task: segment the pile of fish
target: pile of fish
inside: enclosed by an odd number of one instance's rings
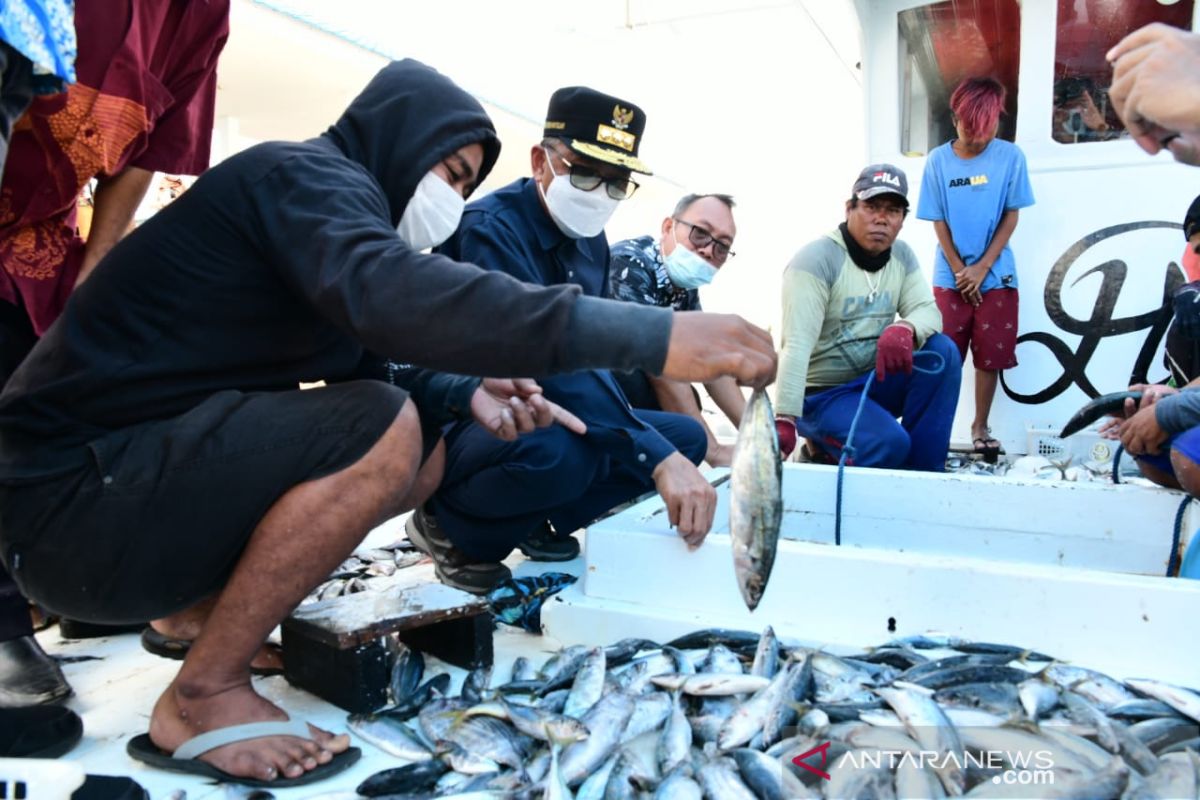
[[[1025,797],[1148,800],[1200,796],[1200,693],[1150,680],[1121,680],[1014,646],[969,642],[947,637],[909,637],[849,657],[781,643],[769,628],[761,634],[722,630],[698,631],[662,645],[634,638],[606,647],[567,646],[537,668],[521,657],[499,681],[486,669],[468,674],[457,697],[447,695],[450,679],[443,674],[424,681],[423,658],[403,650],[393,670],[393,706],[374,714],[350,716],[349,726],[358,736],[410,764],[376,773],[358,787],[359,795],[391,798],[476,797],[605,799],[630,798],[735,800],[813,798]]]
[[[302,601],[302,605],[374,589],[373,578],[385,578],[393,576],[397,570],[407,568],[429,559],[404,538],[385,547],[360,549],[335,569],[328,579],[321,583]]]

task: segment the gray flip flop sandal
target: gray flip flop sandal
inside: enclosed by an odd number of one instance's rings
[[[133,758],[160,769],[202,776],[219,781],[257,787],[278,788],[303,785],[324,779],[345,770],[360,758],[361,750],[354,746],[334,756],[333,760],[295,778],[281,777],[268,781],[232,775],[206,762],[198,760],[198,756],[218,747],[237,742],[272,736],[292,736],[304,739],[312,739],[307,723],[288,720],[235,725],[201,734],[185,742],[171,755],[156,746],[146,733],[135,737],[127,744],[127,753]]]

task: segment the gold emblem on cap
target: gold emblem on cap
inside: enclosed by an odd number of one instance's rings
[[[632,109],[623,109],[619,104],[614,106],[612,124],[619,130],[625,130],[632,122],[634,117],[634,113]]]
[[[634,152],[635,148],[636,138],[634,134],[602,124],[598,126],[596,139],[599,143],[612,145],[630,152]]]

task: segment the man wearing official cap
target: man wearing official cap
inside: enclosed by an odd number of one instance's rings
[[[777,430],[784,453],[792,452],[798,435],[808,438],[810,458],[833,463],[840,458],[866,382],[871,381],[847,462],[859,466],[943,471],[961,378],[961,362],[955,344],[940,332],[942,319],[911,247],[895,240],[909,211],[907,178],[903,171],[889,164],[875,164],[861,171],[846,205],[846,219],[837,229],[800,249],[784,273],[782,346],[777,399]],[[913,372],[913,349],[937,353],[943,364]]]
[[[671,522],[690,546],[698,546],[711,527],[716,493],[696,468],[707,450],[703,428],[686,415],[633,410],[610,372],[590,370],[542,380],[545,397],[570,410],[587,424],[587,433],[532,434],[513,442],[499,442],[476,424],[458,423],[446,430],[446,466],[441,489],[410,520],[407,533],[415,545],[433,556],[439,579],[465,591],[484,593],[511,575],[501,561],[517,546],[530,558],[554,561],[574,559],[580,548],[570,534],[615,505],[656,489],[668,506]],[[558,89],[550,99],[542,141],[531,148],[532,177],[518,180],[469,205],[454,236],[438,252],[539,285],[577,284],[587,296],[607,295],[609,248],[603,229],[619,203],[639,188],[634,175],[652,174],[638,155],[646,122],[644,111],[632,103],[583,86]]]

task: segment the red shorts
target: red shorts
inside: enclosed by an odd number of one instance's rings
[[[977,308],[964,301],[958,290],[934,287],[934,296],[942,315],[943,333],[955,342],[964,361],[969,344],[975,367],[986,370],[1003,370],[1017,366],[1015,354],[1019,304],[1019,290],[1011,288],[997,288],[983,294],[981,303]]]

